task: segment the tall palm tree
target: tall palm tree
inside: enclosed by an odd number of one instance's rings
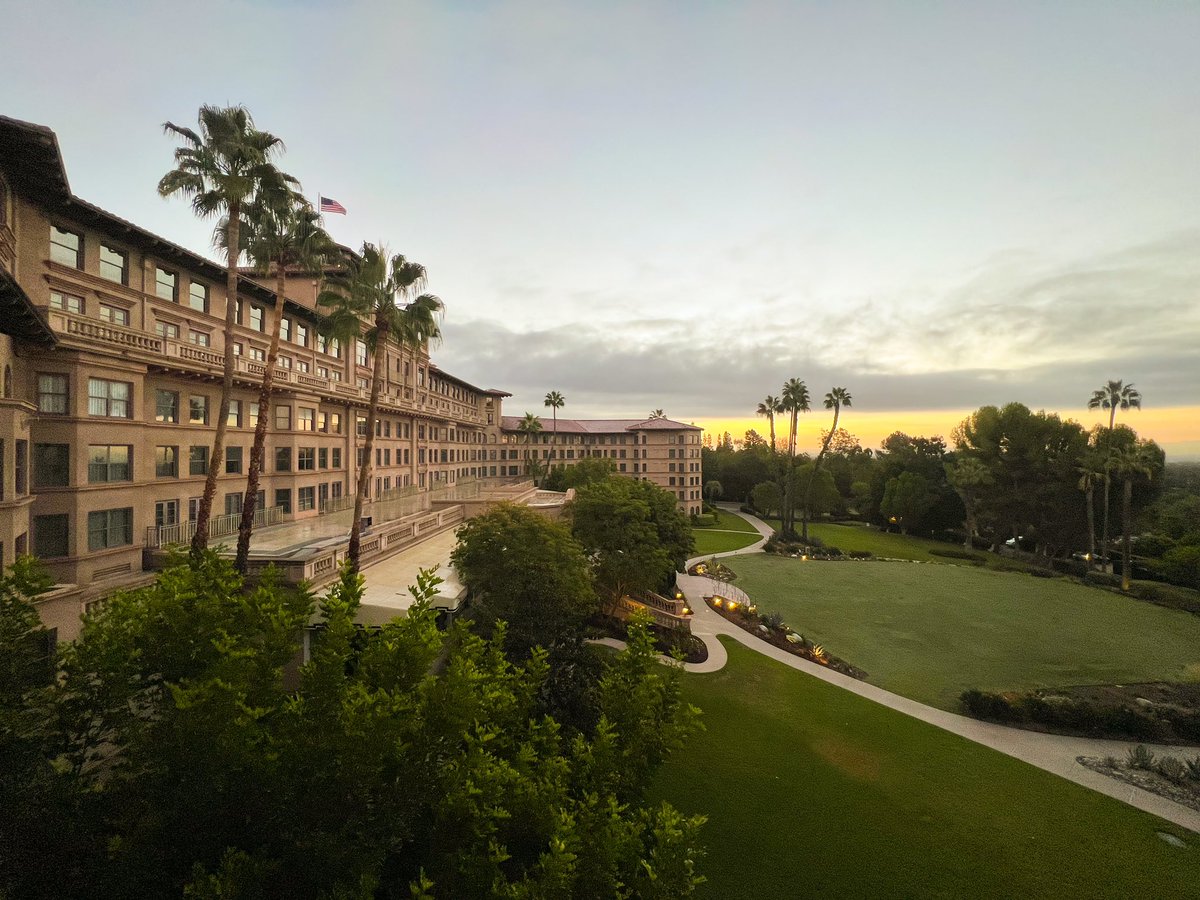
[[[1146,442],[1140,442],[1134,446],[1113,449],[1106,462],[1106,469],[1123,481],[1122,529],[1123,533],[1122,550],[1122,591],[1129,591],[1131,583],[1132,489],[1134,480],[1139,476],[1152,477],[1161,460],[1157,458]]]
[[[651,419],[662,419],[666,418],[664,411],[660,408],[652,410],[649,417]]]
[[[544,399],[544,406],[552,409],[553,417],[553,426],[552,441],[550,455],[550,462],[548,463],[547,470],[552,466],[556,455],[557,437],[557,410],[565,405],[565,399],[561,393],[555,390],[547,393]]]
[[[964,549],[969,551],[973,549],[972,539],[978,532],[976,513],[979,489],[993,482],[993,478],[990,469],[981,461],[973,457],[960,456],[953,464],[946,464],[945,469],[948,481],[963,501],[966,515]]]
[[[364,243],[360,254],[349,261],[344,272],[328,279],[327,287],[318,297],[318,304],[331,310],[321,330],[345,344],[361,337],[374,355],[373,370],[368,407],[363,461],[360,467],[347,557],[354,572],[359,569],[362,505],[369,488],[379,392],[385,377],[388,340],[418,350],[442,337],[438,321],[444,308],[441,299],[423,292],[427,277],[425,267],[398,254],[390,257],[385,249],[370,243]]]
[[[1077,488],[1086,494],[1086,514],[1089,539],[1088,556],[1088,568],[1094,567],[1096,558],[1096,539],[1094,497],[1096,484],[1105,480],[1107,473],[1103,458],[1096,448],[1088,448],[1076,470],[1080,477]]]
[[[783,411],[783,407],[779,398],[769,394],[763,401],[759,403],[756,412],[757,415],[767,417],[769,422],[770,438],[770,450],[773,455],[776,451],[775,415]]]
[[[1094,391],[1088,403],[1088,410],[1103,409],[1110,411],[1107,450],[1111,450],[1111,439],[1118,410],[1141,409],[1141,396],[1132,383],[1125,385],[1122,380],[1109,380],[1102,388]],[[1102,536],[1102,569],[1107,570],[1109,555],[1109,526],[1111,474],[1106,471],[1104,482],[1104,498]]]
[[[315,272],[338,257],[337,245],[323,228],[317,211],[299,193],[289,192],[276,198],[262,197],[246,210],[246,253],[260,275],[275,275],[275,301],[272,318],[267,324],[270,341],[260,388],[258,414],[250,456],[247,483],[238,535],[235,566],[242,574],[246,571],[268,424],[271,420],[270,404],[280,340],[280,325],[284,312],[287,271]]]
[[[783,410],[790,413],[790,425],[788,447],[788,457],[784,489],[784,501],[782,515],[782,529],[785,537],[795,537],[794,523],[795,503],[793,477],[797,440],[798,416],[800,412],[808,412],[810,408],[810,395],[807,387],[801,379],[791,378],[784,384],[781,394],[781,403]]]
[[[802,540],[807,542],[808,538],[807,530],[810,514],[811,497],[814,481],[834,435],[837,430],[841,408],[852,406],[852,398],[848,390],[842,387],[835,387],[825,395],[824,402],[825,409],[832,409],[834,413],[832,426],[825,438],[808,478],[805,494],[802,521]]]
[[[235,363],[232,351],[237,310],[238,280],[237,264],[242,244],[240,234],[244,208],[258,196],[275,196],[296,188],[297,180],[281,172],[271,161],[284,148],[280,139],[255,127],[251,114],[242,106],[223,108],[205,105],[198,110],[198,131],[166,122],[163,131],[182,140],[174,152],[175,167],[160,179],[157,190],[163,198],[179,195],[190,199],[194,213],[201,218],[224,216],[219,240],[226,250],[227,273],[224,339],[225,353],[219,409],[203,495],[198,510],[191,548],[194,559],[207,547],[212,503],[215,495],[217,477],[224,464],[224,447]]]
[[[526,439],[526,467],[527,473],[532,475],[536,474],[536,459],[531,461],[528,447],[532,442],[533,436],[542,431],[543,426],[539,417],[531,412],[526,412],[517,429],[524,434]]]

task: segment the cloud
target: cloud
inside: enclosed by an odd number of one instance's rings
[[[960,281],[932,296],[909,289],[836,307],[762,315],[736,306],[704,317],[644,316],[600,323],[588,315],[576,323],[517,329],[493,320],[448,321],[439,364],[464,377],[513,392],[513,405],[535,405],[549,388],[566,392],[575,415],[633,415],[660,406],[682,417],[743,415],[790,376],[803,377],[817,397],[834,384],[849,387],[859,408],[883,410],[948,409],[1019,400],[1035,407],[1078,409],[1094,387],[1111,376],[1135,382],[1153,406],[1193,405],[1200,401],[1200,232],[1190,232],[1084,259],[1056,264],[1028,251],[999,254],[966,273]],[[602,305],[606,298],[588,290],[586,305]]]

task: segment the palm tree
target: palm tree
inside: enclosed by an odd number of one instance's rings
[[[811,503],[811,495],[814,481],[832,439],[837,430],[840,411],[843,406],[849,408],[852,404],[852,398],[848,390],[842,387],[835,387],[825,395],[824,402],[825,408],[834,410],[833,423],[830,430],[826,436],[810,473],[806,487],[802,521],[802,540],[808,542],[808,533],[809,510]]]
[[[963,547],[969,551],[973,549],[972,538],[977,534],[976,506],[980,488],[992,483],[993,479],[990,469],[978,458],[961,456],[952,465],[946,464],[945,469],[947,479],[963,501],[966,515],[966,531]]]
[[[756,412],[757,415],[767,417],[769,422],[770,436],[770,450],[773,455],[776,451],[775,415],[783,411],[783,406],[779,398],[769,394],[763,401],[759,403]]]
[[[1132,490],[1134,479],[1141,475],[1151,479],[1161,461],[1146,442],[1140,442],[1131,447],[1116,448],[1110,454],[1106,462],[1106,469],[1123,481],[1122,527],[1123,531],[1122,554],[1122,591],[1129,591],[1131,583]]]
[[[235,568],[244,575],[247,565],[267,428],[270,418],[270,402],[280,341],[280,324],[284,311],[287,271],[315,272],[337,257],[338,247],[322,227],[319,215],[309,202],[297,193],[290,192],[274,199],[263,197],[246,210],[247,239],[245,243],[247,255],[262,276],[274,274],[276,282],[273,316],[267,324],[270,341],[260,388],[258,414],[250,456],[247,483],[238,535]]]
[[[1096,448],[1090,448],[1085,454],[1076,470],[1080,477],[1078,488],[1086,494],[1086,513],[1089,539],[1088,556],[1088,568],[1094,567],[1096,558],[1096,546],[1094,496],[1096,484],[1106,478],[1107,474],[1103,459]]]
[[[1094,391],[1088,403],[1088,410],[1105,409],[1110,411],[1107,449],[1111,450],[1111,440],[1118,408],[1123,411],[1141,408],[1141,395],[1131,383],[1127,385],[1121,380],[1109,380],[1102,388]],[[1109,557],[1109,525],[1111,474],[1105,471],[1102,538],[1102,570],[1107,570]]]
[[[427,277],[425,267],[398,254],[390,257],[384,248],[365,242],[360,254],[349,261],[344,272],[328,279],[328,288],[318,296],[317,304],[330,308],[330,313],[322,327],[323,332],[346,344],[361,337],[374,355],[373,372],[367,413],[364,458],[360,467],[347,557],[354,572],[359,569],[362,505],[369,488],[378,399],[385,376],[388,340],[418,350],[441,338],[438,320],[444,308],[440,298],[423,292]]]
[[[276,196],[295,188],[297,180],[281,172],[271,161],[284,147],[278,137],[255,128],[250,112],[239,106],[224,108],[205,105],[198,110],[198,131],[168,122],[163,125],[165,133],[181,138],[182,144],[174,150],[175,167],[160,179],[157,189],[162,198],[178,195],[191,199],[193,213],[202,218],[223,215],[220,240],[226,251],[227,272],[224,341],[225,353],[219,409],[203,495],[198,509],[191,549],[194,559],[207,547],[211,509],[216,489],[217,474],[224,465],[224,447],[235,363],[232,351],[237,310],[238,280],[237,264],[241,247],[242,210],[258,196]]]
[[[540,418],[531,412],[526,412],[517,429],[526,436],[526,469],[528,474],[536,475],[536,457],[531,462],[528,445],[532,443],[532,437],[541,431],[543,427]]]
[[[561,393],[557,391],[551,391],[546,394],[544,400],[544,406],[552,408],[553,416],[553,428],[552,441],[550,455],[550,461],[547,466],[547,471],[554,462],[556,443],[557,445],[557,410],[565,405],[565,399]]]
[[[662,419],[666,418],[665,414],[663,409],[659,408],[651,411],[649,418],[652,419]]]
[[[794,468],[797,439],[798,417],[799,412],[808,412],[810,408],[810,394],[804,382],[796,378],[791,378],[784,384],[781,394],[781,404],[783,411],[790,412],[790,425],[788,445],[788,459],[784,489],[784,500],[781,523],[783,534],[787,537],[794,536],[794,516],[795,506],[794,489],[792,476]]]

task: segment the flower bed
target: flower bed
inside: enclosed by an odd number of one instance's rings
[[[848,676],[862,680],[867,678],[866,672],[827,652],[821,645],[812,643],[782,622],[779,616],[759,615],[755,606],[719,597],[712,597],[707,600],[710,607],[727,620],[759,638],[790,653]]]

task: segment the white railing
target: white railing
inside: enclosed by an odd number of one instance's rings
[[[195,533],[195,521],[188,521],[170,525],[148,527],[146,535],[146,547],[154,549],[174,544],[189,543]],[[237,533],[241,519],[241,512],[237,512],[211,517],[209,521],[209,538],[228,536]],[[279,524],[283,521],[284,510],[281,505],[256,510],[253,523],[255,528]]]
[[[746,592],[732,584],[707,576],[688,576],[692,579],[702,579],[705,583],[700,593],[705,600],[715,596],[728,600],[734,600],[743,605],[749,605],[752,601]]]

